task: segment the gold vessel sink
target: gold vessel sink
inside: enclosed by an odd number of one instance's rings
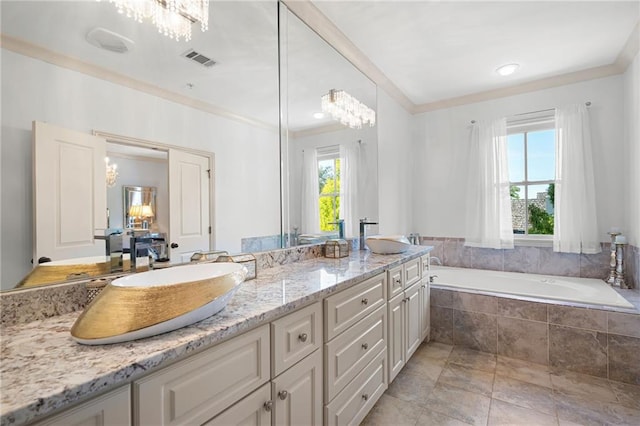
[[[151,336],[180,328],[191,324],[213,315],[223,309],[246,277],[247,271],[244,266],[234,263],[211,263],[180,266],[134,274],[115,280],[106,286],[77,319],[71,329],[71,335],[78,343],[91,345],[117,343]]]

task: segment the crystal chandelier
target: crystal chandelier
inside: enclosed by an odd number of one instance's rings
[[[337,90],[333,89],[321,98],[321,107],[323,112],[330,114],[333,119],[352,128],[361,129],[362,125],[368,123],[370,127],[375,126],[375,111],[368,107],[346,92],[342,90]]]
[[[150,19],[158,29],[159,32],[169,37],[178,41],[182,38],[186,41],[191,40],[191,25],[196,22],[200,22],[201,29],[204,33],[208,28],[209,8],[209,0],[109,0],[109,2],[114,4],[120,13],[132,18],[139,22]]]
[[[106,172],[106,185],[110,188],[114,186],[118,177],[117,166],[117,164],[110,164],[109,162],[109,158],[105,156]]]

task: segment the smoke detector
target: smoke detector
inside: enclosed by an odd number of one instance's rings
[[[97,27],[88,32],[85,39],[91,44],[102,49],[121,54],[126,53],[133,49],[134,43],[133,41],[121,35],[101,27]]]
[[[181,55],[186,58],[197,63],[198,64],[206,67],[210,67],[216,64],[214,60],[209,57],[198,52],[192,49],[190,49]]]

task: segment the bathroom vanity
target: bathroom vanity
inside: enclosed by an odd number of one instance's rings
[[[4,327],[2,333],[2,408],[0,424],[83,424],[93,420],[108,424],[212,424],[338,424],[357,423],[363,419],[401,368],[398,359],[405,361],[429,332],[428,254],[432,247],[413,245],[409,251],[395,255],[378,255],[365,251],[352,251],[349,257],[338,259],[316,258],[260,270],[257,279],[244,282],[225,310],[194,325],[153,337],[121,344],[88,347],[74,343],[68,331],[79,312],[25,324]],[[403,308],[396,307],[398,297]]]

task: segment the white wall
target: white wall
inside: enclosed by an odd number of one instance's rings
[[[626,158],[624,180],[626,186],[625,197],[626,229],[629,239],[629,243],[640,247],[640,54],[638,54],[623,76],[624,86],[624,136],[625,148],[624,153]]]
[[[412,196],[413,192],[412,170],[415,160],[412,143],[411,124],[412,116],[383,91],[379,88],[378,93],[378,163],[379,233],[384,234],[408,234],[415,231],[413,224]],[[417,161],[416,166],[420,167],[421,163]],[[421,190],[419,195],[424,196]]]
[[[215,224],[217,248],[238,252],[241,237],[279,234],[280,230],[278,132],[249,125],[197,110],[2,49],[1,77],[2,81],[2,147],[2,258],[0,262],[1,283],[16,283],[18,275],[9,273],[16,265],[21,272],[30,269],[32,230],[31,199],[31,124],[33,120],[44,121],[78,131],[89,132],[97,130],[174,145],[194,148],[215,153]],[[277,88],[274,88],[274,102],[277,102]]]
[[[356,142],[361,140],[360,151],[360,159],[358,173],[358,216],[377,219],[378,213],[378,171],[377,127],[365,127],[361,129],[346,129],[290,139],[288,148],[289,158],[289,187],[290,193],[289,202],[290,224],[292,232],[295,225],[300,229],[302,205],[301,195],[302,191],[303,152],[305,149],[358,143]],[[346,237],[358,236],[358,218],[352,218],[351,227],[347,226]],[[308,233],[308,230],[299,229],[299,233]]]
[[[601,241],[610,241],[606,233],[613,225],[624,229],[626,221],[622,183],[625,179],[624,125],[625,119],[623,108],[623,78],[619,75],[519,95],[420,114],[414,117],[414,154],[418,162],[415,170],[414,213],[414,228],[423,235],[436,236],[464,237],[465,207],[469,135],[471,120],[487,120],[521,113],[541,110],[572,103],[591,101],[590,111],[596,186],[597,212]],[[635,131],[637,143],[637,124]]]

